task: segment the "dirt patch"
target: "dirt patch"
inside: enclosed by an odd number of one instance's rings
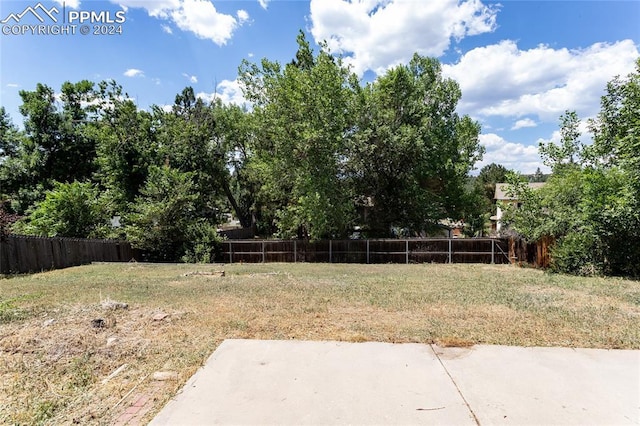
[[[171,340],[169,336],[185,316],[184,312],[170,312],[157,319],[158,310],[144,307],[137,307],[114,309],[111,303],[86,306],[69,306],[27,321],[3,326],[0,344],[0,392],[7,400],[0,412],[0,423],[47,423],[58,424],[81,423],[111,423],[129,409],[127,395],[134,387],[139,392],[152,385],[157,390],[147,407],[149,412],[155,403],[166,399],[158,389],[164,389],[166,395],[176,391],[177,380],[153,384],[150,375],[158,365],[158,354],[164,351],[170,353]]]

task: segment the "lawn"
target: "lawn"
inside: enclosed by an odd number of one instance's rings
[[[213,265],[160,265],[128,263],[90,265],[0,280],[0,423],[102,424],[115,422],[140,393],[152,396],[152,409],[145,415],[148,421],[226,338],[331,340],[436,343],[443,345],[501,344],[506,345],[640,349],[640,282],[620,279],[584,278],[547,274],[537,270],[503,265],[434,265],[255,264]],[[170,380],[154,380],[154,372],[169,372]],[[197,274],[225,270],[225,277]]]

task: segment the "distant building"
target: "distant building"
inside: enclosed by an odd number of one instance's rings
[[[519,208],[521,204],[518,199],[510,195],[509,194],[511,185],[507,183],[497,183],[496,185],[494,199],[497,205],[496,215],[491,217],[492,225],[492,229],[499,234],[503,225],[501,218],[503,217],[504,211],[502,207],[506,204],[515,204]],[[534,183],[528,183],[528,187],[534,190],[539,189],[546,184],[543,182],[536,182]]]
[[[463,236],[463,232],[465,224],[463,220],[456,221],[449,219],[443,219],[438,222],[438,227],[441,231],[440,233],[447,238],[458,238]]]

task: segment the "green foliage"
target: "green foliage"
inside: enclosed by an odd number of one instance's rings
[[[46,192],[45,200],[36,204],[35,208],[29,212],[28,216],[21,219],[13,225],[13,230],[18,233],[54,237],[73,237],[78,238],[95,237],[99,226],[105,224],[106,220],[100,207],[98,191],[94,184],[75,181],[71,183],[54,182],[54,189]]]
[[[552,260],[550,267],[550,271],[569,273],[574,275],[591,276],[603,274],[602,263],[597,261],[594,251],[596,248],[597,243],[592,234],[571,232],[556,242],[551,252]]]
[[[496,214],[496,204],[494,199],[496,186],[497,183],[503,183],[507,181],[507,177],[511,171],[498,164],[492,163],[483,167],[473,182],[473,186],[468,191],[469,200],[466,204],[470,213],[465,214],[466,222],[470,224],[470,229],[471,235],[480,236],[485,233],[485,227],[491,216]]]
[[[204,220],[197,220],[189,224],[187,232],[187,241],[185,244],[185,253],[182,257],[182,261],[190,263],[208,263],[213,262],[220,251],[220,244],[222,240],[217,232],[217,228]]]
[[[0,159],[8,157],[14,156],[21,142],[22,134],[12,122],[4,107],[0,107]]]
[[[302,32],[298,37],[298,52],[294,61],[281,68],[280,63],[263,60],[261,66],[244,62],[241,67],[240,76],[248,97],[254,104],[257,137],[251,169],[255,180],[261,183],[257,202],[264,206],[267,221],[276,220],[279,235],[283,237],[302,236],[314,239],[328,237],[345,236],[351,225],[354,209],[349,187],[344,184],[343,159],[346,154],[345,136],[352,127],[351,106],[352,89],[350,83],[353,77],[342,63],[327,51],[326,46],[315,56]]]
[[[162,167],[152,166],[149,170],[149,177],[126,220],[127,224],[125,230],[128,239],[134,247],[144,250],[150,260],[161,261],[177,261],[183,256],[192,261],[207,261],[212,259],[211,255],[212,245],[207,249],[204,245],[217,242],[212,233],[212,225],[197,218],[195,207],[198,198],[193,180],[193,173],[179,171],[167,166]]]
[[[129,203],[133,202],[147,178],[150,165],[160,165],[162,160],[158,152],[156,132],[153,127],[157,125],[157,115],[138,109],[135,104],[115,81],[99,83],[97,102],[93,108],[100,119],[91,125],[88,131],[98,142],[96,149],[96,162],[98,170],[94,177],[106,191],[106,195],[110,200],[109,206],[111,214],[126,214]]]
[[[495,188],[496,183],[501,183],[505,182],[510,171],[503,166],[495,163],[488,164],[481,169],[475,182],[478,188],[487,200],[494,200]]]
[[[397,66],[366,87],[357,91],[357,123],[351,141],[348,161],[349,173],[357,195],[373,201],[366,225],[369,234],[375,236],[388,236],[393,227],[402,228],[413,234],[434,229],[439,219],[460,218],[464,215],[467,197],[464,190],[467,174],[484,151],[477,141],[481,126],[467,117],[459,117],[454,110],[461,95],[457,82],[442,77],[440,63],[435,59],[422,57],[416,54],[408,65]]]
[[[559,146],[550,141],[546,143],[540,142],[539,149],[540,153],[543,158],[546,165],[550,167],[555,171],[564,164],[571,165],[580,162],[581,157],[583,157],[583,147],[579,141],[580,133],[579,129],[580,121],[575,111],[567,111],[560,117],[561,137]]]
[[[562,117],[561,146],[550,144],[541,147],[541,152],[554,173],[543,188],[532,194],[522,187],[515,187],[515,192],[522,203],[522,209],[512,209],[509,216],[515,230],[532,241],[543,236],[552,236],[557,242],[551,253],[553,270],[577,274],[602,274],[640,276],[640,170],[640,130],[637,113],[640,109],[640,59],[638,59],[636,72],[624,79],[616,78],[609,84],[601,102],[601,111],[596,119],[590,122],[590,130],[594,137],[593,146],[585,147],[578,144],[577,117],[575,113],[567,113]]]

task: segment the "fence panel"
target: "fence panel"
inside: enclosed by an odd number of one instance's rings
[[[89,263],[93,261],[118,261],[123,262],[130,261],[134,255],[129,243],[111,240],[97,240],[62,238],[51,238],[13,235],[9,235],[2,238],[0,242],[0,274],[25,273],[61,268]]]
[[[433,239],[421,239],[401,240],[393,239],[365,240],[322,240],[313,242],[301,240],[252,240],[224,241],[223,246],[222,261],[231,263],[242,262],[252,263],[259,262],[358,263],[485,263],[509,263],[509,242],[505,239],[450,239],[437,238]]]

